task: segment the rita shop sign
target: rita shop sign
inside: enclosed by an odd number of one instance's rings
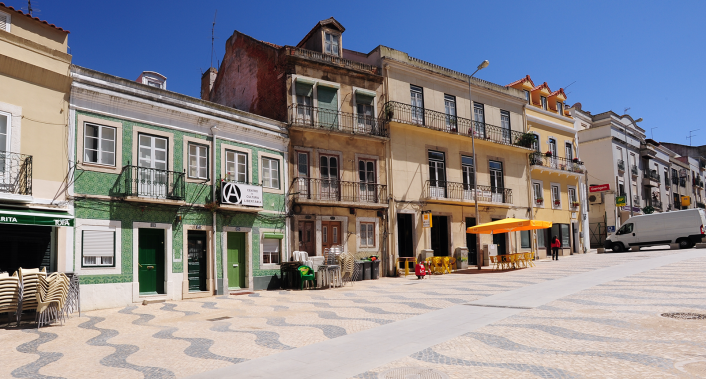
[[[223,182],[221,188],[221,200],[223,204],[254,206],[263,207],[263,200],[262,187],[258,186],[229,182]]]
[[[609,191],[610,189],[610,184],[603,184],[601,185],[593,185],[589,186],[589,191],[590,193],[599,192]]]

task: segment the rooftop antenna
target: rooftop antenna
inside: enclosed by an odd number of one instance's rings
[[[653,127],[650,129],[651,135],[651,139],[655,139],[653,137],[653,129],[659,128],[657,127]]]
[[[212,25],[212,41],[211,60],[210,67],[213,67],[214,46],[214,42],[215,38],[214,32],[216,23],[217,9],[216,10],[214,15],[214,19]]]
[[[624,110],[624,114],[625,116],[630,109],[631,109],[630,107],[626,107]]]
[[[688,138],[690,142],[690,146],[692,146],[692,137],[696,135],[691,134],[693,133],[692,132],[700,130],[701,129],[697,129],[693,130],[690,130],[689,132],[689,136],[685,138]]]
[[[41,10],[33,8],[32,6],[32,2],[33,1],[29,0],[26,2],[28,3],[27,6],[26,10],[28,15],[33,16],[33,13],[37,13],[41,12]],[[21,8],[24,10],[25,10],[25,8]],[[36,5],[36,2],[35,3]]]
[[[577,82],[575,81],[574,81],[568,85],[562,88],[565,90],[570,86],[574,84],[575,83]]]

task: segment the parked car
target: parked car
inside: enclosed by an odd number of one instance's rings
[[[604,245],[606,249],[611,249],[615,252],[620,252],[635,246],[651,246],[678,243],[680,248],[691,248],[705,236],[706,214],[703,209],[689,209],[685,210],[636,216],[629,218],[616,233],[607,237]]]

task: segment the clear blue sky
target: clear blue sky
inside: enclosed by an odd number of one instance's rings
[[[706,0],[676,2],[652,1],[569,1],[565,2],[531,1],[368,1],[356,2],[334,1],[186,1],[34,0],[32,5],[42,11],[34,15],[71,31],[69,43],[75,64],[133,80],[144,70],[156,71],[168,76],[168,89],[198,97],[201,71],[209,67],[211,44],[211,26],[216,8],[218,12],[215,44],[217,58],[223,58],[225,40],[237,29],[256,38],[282,45],[294,45],[320,20],[333,16],[347,28],[343,42],[345,48],[366,52],[381,44],[407,52],[412,56],[469,74],[485,58],[491,65],[479,73],[478,77],[503,85],[530,74],[536,84],[546,81],[552,90],[575,83],[566,89],[569,104],[581,102],[584,109],[596,114],[610,109],[620,114],[627,106],[634,118],[645,118],[641,125],[649,135],[653,126],[655,140],[686,143],[689,129],[698,129],[693,145],[706,144],[706,125],[701,114],[706,98],[703,86],[706,67]],[[0,0],[13,7],[26,7],[26,0]]]

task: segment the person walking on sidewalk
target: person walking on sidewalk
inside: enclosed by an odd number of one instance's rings
[[[557,236],[554,236],[551,243],[552,255],[552,260],[558,260],[558,251],[561,246],[561,242]]]

